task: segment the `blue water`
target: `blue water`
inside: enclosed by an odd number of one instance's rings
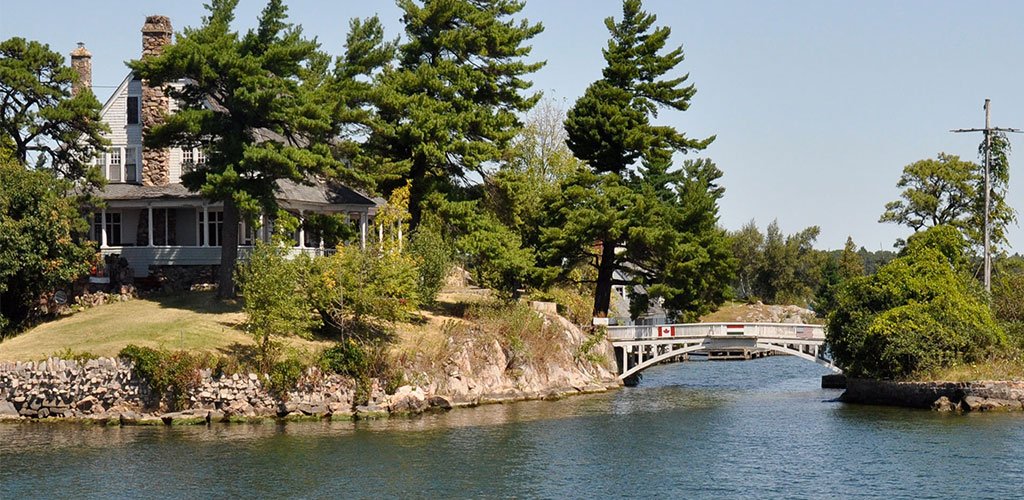
[[[456,410],[446,414],[372,422],[268,424],[170,428],[86,428],[74,425],[18,424],[0,426],[0,498],[51,497],[97,498],[232,497],[515,497],[890,498],[1020,498],[1024,480],[1024,416],[1017,414],[948,415],[928,411],[845,405],[832,401],[840,391],[819,389],[822,367],[795,358],[779,356],[744,362],[693,362],[661,366],[648,370],[640,387],[552,402],[530,402]]]

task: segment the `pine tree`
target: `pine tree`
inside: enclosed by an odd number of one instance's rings
[[[517,113],[529,110],[540,96],[536,94],[523,94],[531,85],[524,77],[540,68],[544,63],[524,63],[532,48],[525,43],[543,30],[542,25],[510,19],[522,10],[524,2],[516,0],[398,0],[407,38],[398,49],[398,64],[381,75],[375,101],[379,117],[367,148],[382,159],[376,171],[378,181],[385,191],[410,183],[410,226],[413,231],[421,220],[423,202],[431,192],[445,192],[464,182],[469,173],[482,173],[486,163],[499,160],[521,126]]]
[[[318,51],[318,43],[303,38],[301,27],[289,24],[282,0],[270,0],[261,14],[257,28],[241,35],[230,28],[238,0],[212,0],[200,28],[187,28],[159,55],[128,63],[135,73],[155,86],[184,80],[183,88],[168,92],[184,106],[145,137],[146,147],[201,146],[206,149],[207,163],[182,177],[183,185],[213,201],[225,204],[221,268],[218,280],[220,297],[234,297],[234,266],[237,256],[237,235],[240,217],[254,218],[260,213],[276,213],[276,181],[283,179],[307,183],[313,174],[336,174],[346,178],[358,177],[333,157],[328,142],[338,131],[338,118],[344,114],[338,97],[331,94],[338,89],[327,73],[329,59]]]
[[[581,263],[592,263],[597,269],[594,315],[608,315],[612,288],[617,283],[633,287],[632,315],[642,313],[654,297],[675,316],[690,318],[721,302],[734,267],[724,232],[717,227],[717,202],[723,190],[715,183],[722,173],[709,161],[686,162],[681,170],[671,170],[672,154],[704,149],[713,139],[694,140],[672,127],[651,123],[661,108],[685,112],[696,88],[686,84],[687,76],[667,77],[685,58],[681,47],[665,51],[671,29],[653,26],[657,17],[643,11],[640,0],[624,0],[622,20],[605,19],[611,36],[603,53],[607,64],[601,79],[591,84],[567,115],[567,143],[577,157],[589,164],[589,168],[564,184],[562,201],[552,204],[551,221],[544,234],[549,264],[562,265],[563,271]]]
[[[50,170],[60,177],[77,181],[84,180],[97,185],[102,183],[101,172],[91,163],[96,153],[108,145],[102,134],[107,128],[100,119],[100,104],[89,87],[83,85],[74,96],[71,88],[78,77],[73,69],[65,65],[63,56],[50,50],[48,45],[15,37],[0,43],[0,131],[9,138],[13,157],[23,165]]]

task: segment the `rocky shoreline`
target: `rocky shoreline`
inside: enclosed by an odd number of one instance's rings
[[[146,382],[135,375],[128,361],[107,357],[82,362],[52,358],[38,362],[0,362],[0,420],[82,421],[110,425],[172,425],[246,421],[266,419],[302,420],[321,419],[344,420],[379,418],[448,410],[454,407],[565,397],[570,395],[606,391],[622,385],[604,361],[614,357],[610,343],[601,341],[584,357],[578,352],[588,337],[564,318],[546,315],[546,321],[558,322],[561,338],[557,339],[557,349],[542,360],[531,360],[505,350],[495,339],[484,336],[472,337],[449,346],[443,365],[433,373],[406,371],[406,380],[418,381],[398,388],[390,395],[379,381],[373,380],[367,397],[356,398],[356,382],[349,377],[321,372],[315,367],[307,369],[296,387],[284,394],[274,394],[266,375],[251,373],[216,376],[209,370],[201,370],[195,389],[185,396],[181,411],[169,411],[172,403],[151,393]]]
[[[1024,411],[1024,381],[931,382],[900,382],[849,378],[847,382],[846,392],[838,399],[846,403],[866,404],[928,409],[946,412],[1005,411]]]

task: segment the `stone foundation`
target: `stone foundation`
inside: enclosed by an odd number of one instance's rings
[[[193,266],[175,265],[173,266],[150,266],[149,285],[155,285],[163,292],[181,292],[216,284],[219,270],[219,265],[197,265]]]

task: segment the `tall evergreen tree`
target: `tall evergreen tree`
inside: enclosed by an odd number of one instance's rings
[[[224,222],[219,289],[220,297],[234,297],[233,271],[237,256],[237,235],[241,215],[253,220],[261,212],[276,213],[276,182],[283,179],[307,183],[313,174],[333,173],[354,176],[334,157],[327,141],[337,132],[338,99],[329,92],[337,89],[326,74],[329,61],[318,49],[317,43],[303,38],[301,27],[287,23],[286,9],[281,0],[270,0],[260,15],[257,28],[242,35],[231,29],[237,0],[212,0],[200,28],[187,28],[160,55],[129,62],[129,66],[152,86],[184,81],[182,89],[169,91],[184,106],[144,138],[148,147],[199,146],[206,148],[207,164],[183,176],[185,186],[216,202],[224,203]]]
[[[569,148],[590,167],[565,183],[563,200],[552,205],[552,224],[544,229],[550,263],[562,264],[564,270],[588,261],[597,267],[594,313],[602,317],[609,312],[612,287],[616,284],[629,285],[635,291],[631,314],[643,312],[653,296],[678,317],[692,317],[721,302],[733,266],[724,232],[717,227],[717,202],[723,191],[716,183],[722,173],[709,161],[686,162],[682,170],[670,169],[673,154],[704,149],[713,139],[694,140],[672,127],[651,123],[661,109],[686,111],[696,88],[685,84],[688,76],[667,77],[685,59],[681,47],[665,51],[671,29],[653,26],[657,17],[644,11],[639,0],[624,0],[622,20],[605,19],[611,37],[603,52],[607,65],[600,80],[593,82],[569,112],[566,126]]]
[[[73,69],[65,65],[63,56],[49,49],[48,45],[16,37],[0,42],[0,131],[9,138],[14,158],[23,165],[51,170],[61,177],[72,180],[86,180],[96,184],[102,183],[102,176],[92,162],[96,152],[106,147],[107,143],[102,134],[107,128],[100,119],[100,104],[89,87],[83,86],[73,96],[72,87],[78,77]]]
[[[376,101],[379,118],[368,145],[382,160],[375,174],[386,191],[410,181],[410,229],[414,231],[421,219],[423,201],[431,192],[444,192],[465,181],[468,173],[481,173],[487,164],[498,160],[522,126],[516,114],[529,110],[540,96],[524,93],[532,84],[523,78],[544,64],[524,62],[532,48],[525,43],[543,30],[541,25],[512,19],[524,6],[522,0],[398,0],[407,38],[399,47],[397,65],[381,74]]]

